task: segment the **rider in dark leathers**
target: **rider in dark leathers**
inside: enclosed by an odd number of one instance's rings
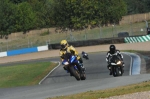
[[[108,63],[107,67],[110,71],[110,75],[112,75],[111,68],[111,64],[110,66],[111,62],[110,60],[112,56],[114,54],[118,55],[123,63],[123,69],[125,65],[123,61],[123,56],[120,52],[120,51],[116,49],[115,45],[110,45],[109,50],[107,53],[106,58],[106,62]]]
[[[82,57],[85,58],[87,57],[88,59],[88,54],[86,52],[82,51]],[[86,55],[86,56],[85,57],[85,55]]]

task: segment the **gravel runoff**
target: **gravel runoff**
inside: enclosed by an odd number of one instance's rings
[[[150,99],[150,91],[147,91],[143,92],[138,92],[136,93],[123,95],[115,96],[107,98],[98,98],[101,99]]]

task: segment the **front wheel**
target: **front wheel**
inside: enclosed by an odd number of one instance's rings
[[[70,72],[76,79],[77,80],[79,81],[80,80],[80,76],[79,72],[75,69],[73,68],[75,67],[71,66],[69,67],[70,71]]]
[[[113,66],[112,71],[114,77],[121,76],[122,76],[122,68],[121,67]]]

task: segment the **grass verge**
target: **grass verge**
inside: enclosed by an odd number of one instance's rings
[[[82,93],[76,94],[65,96],[59,96],[51,98],[46,98],[49,99],[94,99],[105,98],[113,96],[117,96],[121,95],[134,93],[137,92],[149,91],[150,89],[150,81],[144,81],[146,82],[131,85],[120,87],[109,89],[104,90],[92,91],[93,90]]]
[[[26,64],[20,65],[10,66],[6,66],[0,67],[0,87],[2,88],[11,87],[24,86],[35,85],[39,83],[41,79],[45,77],[45,75],[47,75],[57,64],[58,63],[46,62],[36,62],[38,63]]]

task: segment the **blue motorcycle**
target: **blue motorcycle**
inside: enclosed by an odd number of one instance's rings
[[[85,71],[84,71],[81,69],[79,70],[76,65],[78,61],[76,56],[73,55],[69,53],[66,53],[64,60],[62,63],[62,65],[64,65],[68,72],[69,70],[70,74],[76,78],[76,80],[85,80],[86,78]]]

